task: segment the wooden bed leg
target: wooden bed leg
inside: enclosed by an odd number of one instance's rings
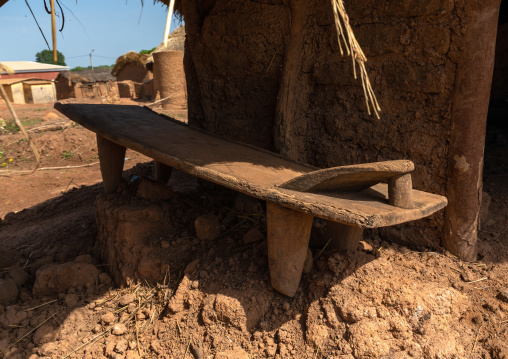
[[[329,244],[327,248],[333,249],[348,250],[356,250],[361,239],[363,232],[363,228],[351,226],[336,222],[330,221],[326,221],[326,240],[330,240]]]
[[[106,193],[112,193],[116,191],[122,177],[123,166],[125,159],[126,148],[115,143],[97,134],[97,141],[101,172]]]
[[[267,202],[268,251],[268,258],[270,273],[272,287],[281,293],[291,297],[295,295],[300,281],[307,252],[311,229],[313,221],[313,216],[277,205],[273,203]]]
[[[402,175],[393,177],[388,180],[389,204],[396,207],[407,209],[413,209],[412,188],[412,181],[411,174],[406,174]]]
[[[166,185],[169,180],[172,172],[172,167],[165,164],[157,161],[155,159],[154,164],[154,176],[156,181],[160,182],[164,182]]]

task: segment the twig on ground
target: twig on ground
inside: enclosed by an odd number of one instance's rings
[[[78,168],[87,167],[99,164],[101,162],[95,162],[93,163],[81,165],[66,166],[54,167],[45,167],[37,168],[33,171],[29,170],[4,170],[0,171],[1,172],[16,173],[30,173],[30,174],[36,171],[53,170],[67,169],[74,168]]]
[[[144,105],[147,106],[147,107],[155,105],[163,102],[182,92],[181,90],[163,99],[153,102],[149,104]]]
[[[472,358],[476,347],[476,343],[477,344],[480,332],[484,325],[483,323],[478,330],[473,347],[472,348],[470,356]]]
[[[58,299],[53,299],[55,300],[52,300],[43,304],[42,304],[28,309],[22,310],[26,312],[27,311],[31,311],[39,308],[53,303],[58,301]]]
[[[466,284],[469,284],[478,282],[483,281],[489,279],[486,277],[485,277],[472,281],[466,282]]]
[[[189,337],[189,342],[186,349],[183,359],[185,359],[189,350],[191,342],[191,340]]]

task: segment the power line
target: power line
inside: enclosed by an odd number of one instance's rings
[[[47,45],[49,50],[51,50],[51,49],[47,40],[33,12],[27,0],[25,0],[25,2],[31,13],[45,41]]]

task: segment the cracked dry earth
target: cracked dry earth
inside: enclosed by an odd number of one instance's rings
[[[266,254],[266,222],[263,203],[217,186],[175,173],[167,187],[150,180],[153,164],[141,157],[138,164],[124,173],[124,181],[117,194],[103,195],[97,167],[90,167],[97,179],[81,184],[78,171],[72,175],[77,184],[60,190],[52,197],[23,210],[12,202],[9,213],[2,213],[0,227],[0,358],[198,358],[232,359],[255,358],[485,358],[508,359],[508,235],[506,231],[508,196],[505,170],[486,166],[485,191],[493,197],[480,232],[479,261],[464,263],[442,249],[410,248],[383,240],[375,230],[368,232],[356,251],[326,250],[320,244],[322,223],[316,221],[306,270],[294,299],[286,297],[271,289]],[[52,181],[63,172],[49,171],[37,181]],[[1,177],[2,188],[7,188],[21,177]],[[74,140],[85,138],[85,130],[75,127]],[[29,197],[31,192],[19,190],[15,197]],[[500,158],[506,155],[497,151],[486,153]],[[97,220],[96,212],[109,215]]]

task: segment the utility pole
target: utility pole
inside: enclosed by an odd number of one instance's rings
[[[55,2],[54,0],[50,0],[51,12],[52,31],[53,49],[53,61],[56,65],[57,61],[57,45],[56,28],[55,7]]]
[[[93,48],[90,54],[91,69],[93,70],[93,65],[92,54],[94,51],[94,50]]]

